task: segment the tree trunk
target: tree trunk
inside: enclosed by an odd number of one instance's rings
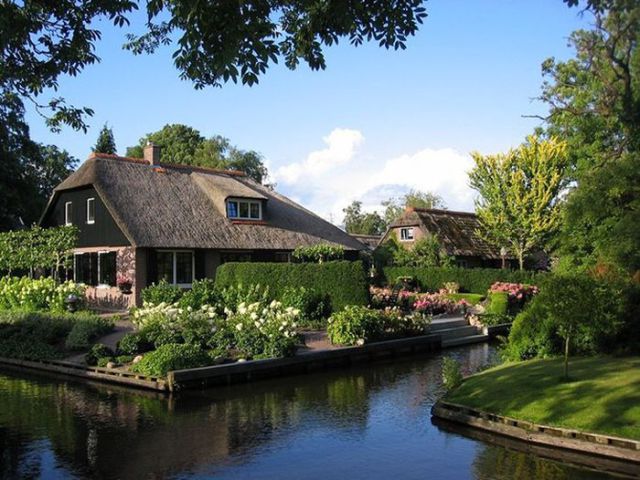
[[[522,270],[523,270],[524,260],[524,255],[522,251],[519,251],[518,253],[519,269]]]
[[[564,363],[564,376],[565,380],[569,379],[568,369],[569,355],[569,343],[570,337],[568,334],[565,338],[565,342]]]

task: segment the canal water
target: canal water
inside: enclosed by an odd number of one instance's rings
[[[610,478],[606,474],[523,451],[522,446],[501,445],[431,422],[430,409],[441,390],[441,356],[426,356],[241,385],[187,393],[171,398],[152,393],[0,371],[0,478],[93,478],[118,479],[169,478],[313,479],[536,479],[549,480]],[[495,350],[486,344],[459,348],[445,353],[459,359],[467,371],[475,370],[495,358]]]

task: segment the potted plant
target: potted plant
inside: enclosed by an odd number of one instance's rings
[[[123,294],[130,294],[133,284],[133,282],[129,276],[119,274],[117,277],[117,282],[116,282],[118,287]]]

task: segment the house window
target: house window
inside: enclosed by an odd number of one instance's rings
[[[74,255],[74,280],[78,283],[82,283],[89,286],[116,286],[116,252],[89,252]]]
[[[233,219],[243,219],[260,220],[262,217],[262,205],[260,201],[233,199],[227,201],[227,217]]]
[[[98,281],[99,285],[112,286],[116,286],[116,252],[98,252]]]
[[[413,241],[414,239],[414,228],[410,227],[412,228],[401,228],[400,233],[400,237],[401,241]]]
[[[95,222],[95,198],[91,198],[87,199],[87,224],[94,224]]]
[[[81,254],[75,254],[74,259],[74,278],[75,282],[84,284],[90,286],[96,286],[98,283],[98,257],[96,253],[83,253]]]
[[[275,252],[274,257],[274,262],[287,263],[291,261],[291,253],[289,252]]]
[[[70,201],[65,203],[65,225],[67,226],[72,225],[72,201],[71,203]]]
[[[171,284],[186,287],[190,287],[194,279],[194,256],[192,251],[157,251],[157,264],[158,280],[163,280]]]

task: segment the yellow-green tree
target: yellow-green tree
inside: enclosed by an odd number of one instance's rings
[[[476,165],[469,174],[471,187],[479,193],[479,197],[476,201],[476,210],[482,227],[479,233],[488,241],[498,246],[508,248],[518,259],[520,268],[522,270],[525,256],[535,248],[542,248],[550,237],[556,232],[560,224],[560,197],[566,185],[566,173],[568,165],[566,144],[555,138],[541,139],[536,136],[529,136],[524,144],[507,152],[494,155],[482,155],[476,152],[471,154]]]

